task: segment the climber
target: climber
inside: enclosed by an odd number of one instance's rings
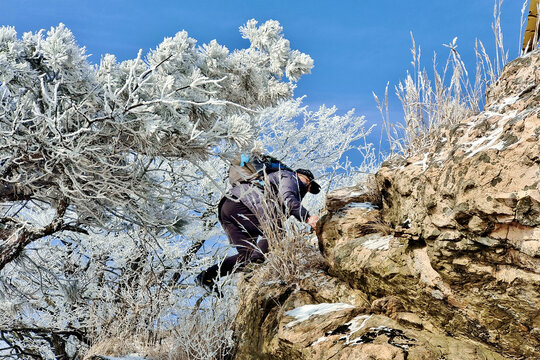
[[[523,44],[522,48],[523,54],[525,54],[533,50],[537,47],[539,37],[540,29],[540,23],[538,20],[538,8],[540,4],[540,0],[531,0],[529,8],[528,20],[524,35]]]
[[[218,218],[225,231],[230,243],[238,253],[224,259],[220,264],[216,264],[201,272],[196,278],[196,283],[208,290],[218,292],[216,288],[216,280],[251,262],[262,263],[269,248],[267,240],[264,236],[261,224],[272,224],[272,231],[278,232],[282,229],[281,220],[291,216],[310,225],[315,230],[319,217],[311,214],[300,203],[307,193],[317,194],[321,191],[319,184],[314,181],[314,177],[311,171],[304,169],[299,169],[295,171],[281,170],[266,175],[264,187],[252,182],[243,182],[235,184],[230,191],[230,194],[221,199],[218,209]]]

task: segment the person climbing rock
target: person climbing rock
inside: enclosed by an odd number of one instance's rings
[[[261,224],[272,222],[272,231],[282,231],[281,220],[293,216],[300,221],[305,222],[315,229],[319,220],[318,216],[309,214],[308,210],[303,207],[301,203],[307,193],[318,194],[320,190],[320,185],[314,181],[314,176],[310,170],[304,169],[293,170],[281,168],[264,176],[264,186],[258,181],[241,181],[234,184],[229,194],[221,199],[218,209],[218,218],[231,244],[238,253],[231,256],[203,271],[196,278],[196,283],[210,290],[216,291],[216,282],[218,278],[232,273],[236,269],[241,268],[249,263],[262,263],[269,249],[268,242],[263,233]]]

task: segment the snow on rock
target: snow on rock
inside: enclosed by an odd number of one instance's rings
[[[347,345],[351,343],[350,338],[353,334],[360,330],[365,326],[367,322],[373,315],[361,315],[354,318],[350,321],[344,324],[347,329],[344,336],[343,336],[338,340],[344,340]],[[327,340],[329,335],[335,335],[332,331],[323,336],[318,339],[310,345],[312,347],[317,345],[322,342]]]
[[[121,356],[123,357],[104,356],[98,356],[97,358],[101,360],[147,360],[146,358],[142,357],[137,354],[129,354],[131,355]]]
[[[420,161],[416,162],[412,164],[413,166],[416,165],[422,165],[422,168],[425,173],[427,166],[427,161],[429,154],[425,153],[427,154],[424,154],[423,159]]]
[[[378,188],[382,190],[381,221],[398,230],[397,239],[413,250],[408,254],[393,245],[388,252],[371,253],[364,264],[365,251],[343,251],[328,262],[342,268],[330,269],[336,273],[350,274],[355,270],[361,286],[370,285],[368,274],[375,274],[383,280],[371,282],[370,294],[382,292],[399,294],[409,306],[407,311],[425,314],[424,309],[430,308],[430,322],[451,332],[486,344],[500,346],[496,351],[513,353],[524,358],[534,358],[540,348],[539,328],[536,322],[539,302],[540,269],[538,255],[531,247],[540,232],[540,194],[539,190],[540,158],[540,88],[539,84],[540,52],[527,59],[519,58],[506,66],[500,80],[490,86],[486,94],[486,111],[462,120],[456,125],[440,129],[441,136],[449,139],[443,143],[437,140],[425,149],[429,154],[425,173],[417,167],[395,168],[392,163],[383,164],[376,175]],[[347,250],[347,240],[342,237],[332,242]],[[325,252],[333,256],[332,248],[324,242]],[[421,161],[421,155],[415,155],[409,162]],[[405,218],[413,220],[405,228],[402,224]],[[408,283],[408,273],[411,269],[414,281]],[[481,332],[471,331],[471,324],[475,324]],[[455,314],[466,314],[464,319]],[[443,160],[434,164],[434,158]],[[357,253],[363,257],[352,258]],[[505,291],[510,286],[513,292]]]
[[[376,210],[379,208],[378,207],[371,203],[367,202],[360,202],[362,203],[356,202],[352,202],[354,203],[350,203],[345,206],[344,209],[348,209],[353,208],[367,210]]]
[[[349,331],[348,332],[342,339],[344,339],[347,345],[348,344],[350,343],[350,337],[355,333],[360,330],[365,326],[367,322],[373,315],[361,315],[354,318],[349,322],[345,324],[349,327]]]
[[[491,110],[501,111],[503,109],[507,106],[513,105],[515,103],[519,100],[519,97],[517,96],[511,96],[500,100],[500,102],[495,105],[491,106],[490,109]]]
[[[494,131],[489,137],[483,137],[472,142],[465,144],[471,146],[465,151],[468,153],[468,157],[471,157],[482,151],[492,148],[496,148],[498,150],[502,150],[504,143],[497,143],[500,137],[503,133],[503,127]]]
[[[388,250],[390,247],[390,240],[394,237],[391,235],[387,235],[389,236],[380,236],[373,239],[371,239],[362,243],[362,246],[371,250]]]
[[[375,181],[373,175],[369,175],[364,183],[356,186],[334,190],[328,194],[327,193],[325,208],[326,206],[327,211],[334,211],[342,208],[347,205],[354,203],[367,204],[375,200],[373,189],[375,188]],[[365,207],[371,208],[370,206],[364,205]]]
[[[290,328],[301,322],[308,320],[311,316],[322,315],[332,312],[344,310],[354,308],[354,306],[349,304],[343,303],[323,303],[319,304],[315,304],[305,305],[286,312],[285,315],[295,317],[296,320],[289,322],[286,326]]]
[[[313,275],[291,285],[263,287],[253,280],[241,282],[240,295],[237,360],[260,358],[299,359],[450,359],[471,360],[537,359],[540,346],[538,314],[540,276],[537,241],[540,233],[540,194],[538,183],[540,168],[540,87],[538,83],[539,51],[533,56],[519,59],[505,66],[501,79],[488,88],[485,109],[499,110],[483,112],[440,129],[441,142],[434,138],[422,154],[385,161],[375,176],[376,183],[369,187],[359,186],[332,191],[327,197],[325,211],[317,227],[318,246],[325,262],[324,278],[312,279]],[[368,198],[369,192],[377,194],[377,198]],[[368,202],[379,205],[375,211]]]

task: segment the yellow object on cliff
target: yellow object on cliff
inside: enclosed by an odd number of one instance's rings
[[[524,54],[535,49],[538,43],[539,32],[540,28],[539,27],[540,23],[538,17],[538,9],[540,0],[531,0],[530,4],[529,9],[528,19],[526,29],[524,35],[523,44],[522,48]]]

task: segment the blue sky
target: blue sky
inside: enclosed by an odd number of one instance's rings
[[[241,38],[237,28],[253,17],[260,22],[270,19],[279,20],[292,47],[311,55],[316,62],[312,74],[302,77],[296,91],[296,96],[307,95],[305,102],[310,106],[335,105],[343,112],[351,108],[366,116],[369,122],[378,122],[380,118],[372,94],[372,90],[381,96],[388,81],[391,89],[402,79],[410,68],[410,31],[414,33],[416,43],[421,46],[424,64],[429,69],[434,50],[442,63],[448,52],[441,44],[448,43],[457,35],[460,52],[470,68],[474,69],[474,38],[482,40],[490,53],[494,55],[494,39],[491,29],[494,4],[492,0],[423,0],[355,0],[329,1],[257,0],[147,1],[23,0],[1,0],[0,25],[13,25],[21,36],[23,32],[49,28],[63,22],[72,30],[79,45],[86,47],[92,62],[97,63],[103,53],[113,53],[121,60],[135,57],[139,49],[143,49],[143,53],[156,46],[164,39],[184,29],[201,44],[214,39],[232,49],[247,46],[247,41]],[[511,59],[518,55],[521,11],[523,0],[506,0],[502,7],[502,25],[505,43]],[[400,104],[394,95],[390,103],[391,117],[395,122],[400,116]]]

